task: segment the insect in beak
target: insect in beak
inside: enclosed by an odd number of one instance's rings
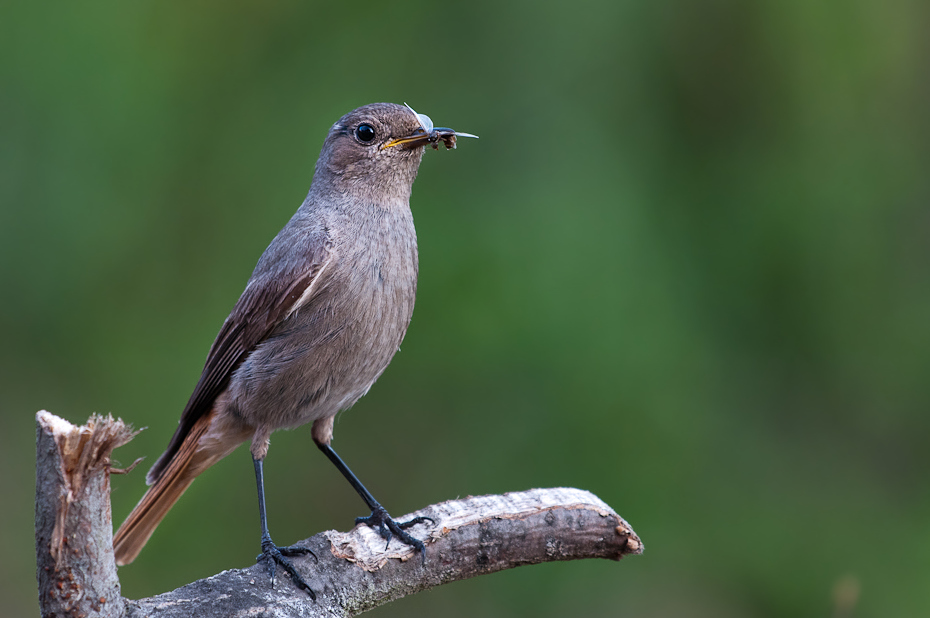
[[[382,149],[405,144],[424,145],[428,144],[437,150],[439,142],[443,143],[447,149],[455,149],[457,137],[465,137],[478,138],[478,136],[443,127],[434,127],[431,119],[427,115],[417,113],[409,105],[405,104],[412,114],[416,116],[419,126],[411,135],[400,138],[395,138],[385,144]]]

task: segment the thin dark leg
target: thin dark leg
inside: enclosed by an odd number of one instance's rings
[[[253,458],[258,495],[261,530],[261,541],[262,553],[257,557],[257,561],[266,561],[273,588],[275,582],[276,566],[279,565],[288,572],[295,584],[300,588],[304,590],[315,600],[316,596],[312,589],[297,572],[285,556],[293,556],[310,554],[316,557],[310,549],[297,546],[278,547],[273,542],[268,530],[264,492],[263,473],[263,460]]]
[[[425,563],[425,547],[423,542],[411,536],[404,530],[417,524],[426,522],[435,523],[431,518],[419,516],[402,523],[395,521],[364,486],[333,449],[330,445],[317,443],[317,445],[349,482],[372,511],[370,516],[356,518],[356,524],[364,523],[377,530],[386,541],[388,546],[393,535],[405,543],[420,551]]]

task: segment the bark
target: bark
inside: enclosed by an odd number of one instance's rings
[[[129,441],[134,433],[120,421],[93,415],[85,426],[77,427],[43,410],[37,414],[36,529],[37,574],[41,615],[45,617],[54,616],[80,618],[91,616],[118,618],[125,613],[113,555],[109,476],[110,455],[113,449]]]
[[[446,583],[518,566],[550,561],[595,558],[618,560],[626,555],[642,553],[643,545],[631,527],[605,503],[587,491],[571,488],[550,488],[448,501],[398,518],[400,522],[422,514],[435,522],[420,524],[408,531],[427,545],[425,557],[395,539],[386,549],[384,540],[368,526],[359,526],[348,532],[326,531],[298,544],[312,549],[316,556],[296,557],[290,560],[318,595],[316,600],[294,586],[280,568],[274,585],[263,564],[229,570],[167,593],[144,599],[109,602],[92,611],[114,610],[110,613],[86,614],[140,618],[144,616],[174,617],[241,616],[352,616],[404,596]],[[43,551],[51,557],[57,541],[55,535],[40,536],[40,513],[44,522],[61,520],[60,507],[68,503],[63,530],[81,530],[66,546],[95,545],[94,563],[71,564],[71,568],[84,590],[89,590],[93,579],[94,590],[106,590],[107,600],[119,600],[112,549],[107,465],[93,467],[103,475],[97,483],[84,483],[78,499],[87,501],[89,509],[75,507],[75,500],[44,499],[37,493],[37,548],[39,555],[40,598],[43,594],[59,599],[60,581],[70,582],[67,575],[49,578],[50,568],[43,579]],[[44,458],[40,447],[38,478],[50,475],[42,467],[59,465]],[[37,481],[37,488],[59,492],[51,482]],[[127,441],[128,429],[108,444]],[[87,427],[99,427],[100,419],[92,418]],[[43,604],[43,615],[77,616],[73,613],[48,614]],[[88,495],[91,487],[103,495]],[[78,515],[81,523],[66,523]],[[40,417],[40,446],[43,431]]]

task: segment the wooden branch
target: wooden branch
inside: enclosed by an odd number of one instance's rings
[[[78,427],[45,411],[37,413],[36,529],[37,573],[41,616],[120,618],[125,613],[113,555],[109,476],[110,456],[113,449],[128,442],[135,434],[120,421],[93,415],[85,426]]]
[[[442,584],[522,565],[551,561],[596,558],[618,560],[626,555],[642,553],[643,545],[630,526],[608,506],[591,493],[573,488],[556,488],[468,498],[440,503],[397,519],[402,521],[420,515],[432,518],[435,524],[420,524],[408,531],[426,544],[426,560],[402,543],[393,540],[388,548],[376,532],[364,525],[347,532],[325,531],[298,544],[311,548],[319,559],[309,556],[290,559],[318,595],[316,601],[294,586],[280,568],[274,588],[263,565],[231,570],[154,597],[114,604],[130,618],[156,615],[168,618],[185,616],[352,616],[404,596]],[[112,549],[108,547],[98,558],[108,563],[87,572],[114,572]],[[109,499],[106,495],[104,524],[106,541],[110,541]],[[45,508],[57,509],[57,504],[45,500]],[[118,587],[114,573],[109,590]],[[100,491],[108,492],[108,482],[99,485]],[[37,499],[37,534],[40,503]],[[37,548],[44,546],[37,535]],[[40,567],[40,595],[43,589]],[[68,517],[77,510],[72,505]],[[103,543],[103,532],[96,533]]]

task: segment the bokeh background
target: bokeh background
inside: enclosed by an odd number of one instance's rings
[[[147,430],[116,454],[123,463],[162,452],[199,374],[207,349],[265,246],[303,200],[325,132],[344,112],[371,101],[407,102],[442,124],[481,135],[453,151],[427,152],[411,201],[420,237],[421,275],[417,310],[402,351],[369,395],[337,422],[334,446],[396,516],[456,496],[565,485],[591,489],[629,520],[646,543],[645,555],[625,560],[540,565],[446,586],[374,611],[374,616],[930,616],[930,207],[930,5],[923,0],[494,2],[474,0],[463,7],[422,1],[379,3],[256,2],[4,3],[0,11],[0,468],[0,592],[6,616],[37,614],[33,565],[34,412],[43,408],[80,423],[92,412],[111,413]],[[138,560],[120,571],[125,596],[148,596],[227,568],[249,566],[258,550],[258,522],[250,458],[244,448],[205,474],[171,512]],[[364,505],[315,448],[306,428],[276,435],[266,467],[272,533],[283,544],[332,528],[347,529]],[[143,492],[144,468],[113,481],[114,520],[121,521]]]

